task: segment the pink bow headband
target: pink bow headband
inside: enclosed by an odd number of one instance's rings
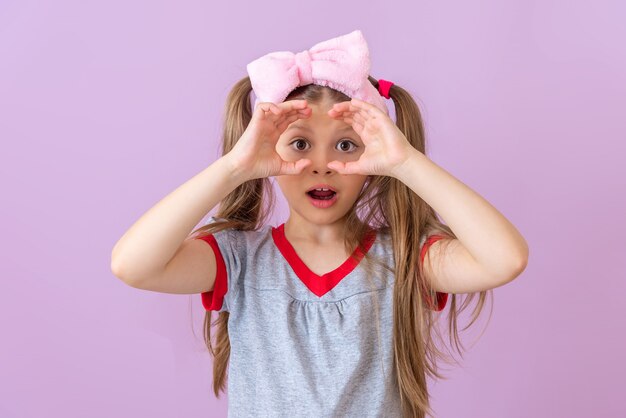
[[[326,86],[342,92],[351,98],[356,98],[373,104],[389,115],[388,109],[382,97],[389,99],[389,90],[393,83],[384,79],[379,80],[378,91],[369,80],[370,63],[368,46],[360,30],[356,30],[348,34],[317,43],[310,49],[295,53],[288,51],[271,52],[249,63],[246,68],[256,97],[254,108],[261,102],[281,103],[291,91],[300,86],[311,84]]]

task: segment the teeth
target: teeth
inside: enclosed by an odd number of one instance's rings
[[[314,189],[312,190],[321,191],[327,191],[331,189],[323,188],[316,188],[318,189]]]

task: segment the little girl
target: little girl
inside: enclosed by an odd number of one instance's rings
[[[357,30],[298,53],[283,51],[270,53],[247,64],[248,75],[234,86],[227,98],[222,157],[171,193],[138,220],[117,243],[112,253],[112,269],[116,276],[135,288],[169,293],[200,294],[205,310],[205,342],[214,359],[213,384],[215,395],[224,390],[228,365],[229,417],[421,417],[432,414],[425,376],[439,377],[436,358],[447,359],[433,342],[436,320],[451,294],[450,333],[458,343],[455,293],[467,295],[460,311],[478,294],[474,320],[482,309],[488,291],[513,280],[526,268],[528,245],[513,225],[483,198],[426,157],[424,129],[420,111],[409,93],[394,83],[369,77],[369,51],[362,33]],[[275,203],[270,176],[275,178],[290,208],[289,219],[277,227],[265,224]],[[206,225],[192,230],[219,203],[217,212]],[[391,120],[384,98],[394,100],[396,121]],[[211,324],[218,328],[215,344],[211,338]],[[257,98],[252,109],[250,102],[252,91]],[[220,314],[213,325],[212,310]]]

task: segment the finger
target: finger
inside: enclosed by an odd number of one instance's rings
[[[262,102],[263,103],[258,103],[255,108],[253,113],[253,117],[256,117],[263,118],[263,117],[267,110],[268,106],[267,104]]]
[[[310,117],[312,113],[312,109],[308,108],[309,109],[303,109],[296,111],[291,111],[283,114],[276,118],[276,125],[282,125],[285,121],[289,121],[291,123],[299,119],[305,119]]]
[[[302,170],[311,164],[311,160],[307,159],[301,159],[296,162],[296,169],[298,174],[302,172]]]
[[[305,108],[301,109],[294,109],[284,114],[289,116],[293,115],[298,115],[301,117],[309,117],[312,113],[313,110],[310,108]]]
[[[359,113],[355,113],[352,117],[353,120],[361,124],[362,125],[366,125],[364,124],[368,121],[367,120],[363,115]]]
[[[335,119],[341,119],[347,124],[352,126],[355,131],[360,132],[356,130],[358,129],[362,130],[365,125],[367,121],[367,120],[360,115],[361,114],[346,113],[341,116],[342,117],[338,117]],[[355,125],[359,125],[357,126],[355,128]]]
[[[302,109],[308,107],[308,102],[304,99],[301,99],[297,100],[290,100],[280,103],[280,106],[290,110],[293,109]]]
[[[269,115],[276,114],[280,114],[281,110],[273,103],[269,102],[262,102],[258,104],[256,110],[255,108],[255,112],[256,114],[259,109],[260,111],[260,117],[264,118]]]
[[[373,117],[375,117],[379,115],[379,113],[382,113],[382,110],[370,103],[356,98],[352,98],[351,101],[351,105],[365,112],[369,115]]]
[[[344,111],[337,108],[332,108],[326,113],[331,117],[339,117],[343,115],[344,113]]]
[[[271,112],[272,108],[276,109],[276,104],[275,104],[271,102],[261,102],[256,106],[265,112]]]
[[[380,115],[381,110],[375,106],[369,103],[362,100],[352,98],[352,101],[339,103],[335,111],[345,114],[357,114],[361,115],[365,119],[375,118]]]
[[[306,111],[307,105],[305,100],[294,100],[292,101],[282,102],[277,104],[269,103],[269,109],[273,114],[277,116],[281,116],[288,113],[293,113],[298,112],[302,110]]]
[[[336,118],[347,117],[352,117],[352,115],[360,115],[362,119],[367,119],[373,117],[371,113],[366,110],[366,109],[351,105],[350,102],[343,102],[337,105],[337,108],[330,109],[328,113],[330,117]]]
[[[278,106],[274,103],[270,102],[266,102],[264,108],[267,111],[277,114],[281,111],[280,110]]]
[[[362,107],[356,106],[353,102],[354,98],[349,101],[341,102],[337,104],[337,109],[341,111],[356,112],[361,111]]]
[[[340,173],[342,173],[344,168],[344,164],[338,161],[332,161],[327,164],[327,167],[336,171]]]
[[[302,118],[303,115],[295,114],[282,119],[281,121],[276,124],[277,128],[281,133],[286,130],[289,125],[294,122]]]
[[[339,120],[347,118],[352,118],[352,116],[356,113],[347,111],[343,112],[337,112],[333,110],[329,111],[328,116],[334,119],[339,119]]]
[[[297,116],[297,118],[308,118],[312,113],[312,109],[310,108],[305,108],[303,109],[295,109],[283,112],[282,114],[277,116],[276,118],[276,122],[277,124],[281,123],[285,120],[294,116]]]
[[[349,101],[344,101],[342,102],[334,103],[332,107],[332,109],[338,110],[339,111],[343,111],[348,110],[351,102]]]
[[[364,131],[364,124],[362,124],[351,118],[350,118],[343,119],[347,122],[346,123],[350,124],[356,133],[362,138],[363,138],[362,132]]]
[[[338,108],[332,108],[327,112],[328,116],[333,117],[340,117],[346,114],[354,113],[347,109],[348,108],[345,109],[340,107]]]

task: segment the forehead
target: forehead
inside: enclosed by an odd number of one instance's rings
[[[296,121],[287,128],[285,132],[292,131],[297,131],[299,130],[311,133],[313,133],[317,130],[314,124],[306,124],[301,121]],[[326,129],[331,129],[338,132],[352,132],[353,128],[349,125],[345,125],[341,126],[333,126],[335,127],[329,125]]]

